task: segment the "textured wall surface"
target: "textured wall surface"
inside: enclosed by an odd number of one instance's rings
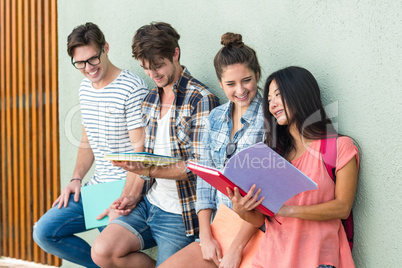
[[[67,184],[75,164],[77,144],[81,134],[80,115],[77,111],[79,85],[83,77],[71,64],[66,52],[66,38],[74,27],[87,21],[91,21],[99,25],[110,45],[109,57],[119,68],[127,68],[145,78],[145,74],[136,61],[131,58],[131,40],[137,28],[152,21],[165,21],[171,23],[181,35],[181,63],[187,66],[195,77],[207,84],[222,100],[226,101],[217,81],[212,62],[215,54],[220,47],[220,36],[227,31],[242,33],[244,42],[256,50],[263,69],[260,87],[271,72],[289,65],[298,65],[307,68],[315,75],[322,89],[324,101],[338,126],[340,132],[351,136],[359,143],[361,151],[361,169],[357,194],[354,208],[356,237],[353,255],[357,267],[389,267],[398,266],[402,263],[401,190],[402,184],[401,175],[402,62],[402,0],[384,1],[339,1],[289,1],[256,0],[252,1],[219,1],[207,0],[199,1],[87,0],[58,0],[59,37],[60,129],[62,187]],[[90,242],[96,234],[85,236]],[[74,265],[64,262],[63,267],[73,267]],[[153,86],[152,80],[146,78],[147,83]]]

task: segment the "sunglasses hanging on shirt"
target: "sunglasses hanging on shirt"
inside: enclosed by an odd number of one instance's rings
[[[235,152],[237,148],[237,143],[235,143],[231,141],[227,144],[226,149],[226,159],[224,163],[224,167],[225,166],[228,160],[232,157]]]

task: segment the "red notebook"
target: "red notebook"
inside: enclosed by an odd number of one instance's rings
[[[204,180],[210,184],[215,188],[227,196],[228,196],[227,192],[226,187],[229,187],[233,192],[234,187],[238,187],[239,191],[242,196],[246,195],[247,193],[235,184],[225,176],[218,170],[214,169],[191,162],[190,161],[186,167]],[[260,212],[269,216],[273,216],[275,214],[267,208],[260,204],[257,208]]]
[[[193,162],[189,162],[187,166],[190,170],[227,196],[226,186],[233,190],[235,187],[239,188],[240,194],[244,196],[254,183],[261,190],[260,197],[265,197],[262,203],[257,208],[261,213],[272,216],[279,210],[286,201],[295,195],[305,191],[317,189],[317,184],[296,168],[289,162],[263,143],[258,143],[245,149],[241,150],[231,157],[227,163],[224,170],[222,171]]]

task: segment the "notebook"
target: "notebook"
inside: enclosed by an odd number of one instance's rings
[[[96,220],[96,217],[109,207],[113,201],[120,197],[126,181],[124,178],[123,180],[101,183],[93,185],[83,186],[81,189],[81,193],[84,213],[84,217],[86,229],[90,229],[95,228],[106,226],[109,222],[109,217],[107,216],[100,220]]]
[[[257,208],[260,212],[270,216],[274,215],[288,199],[302,192],[317,189],[317,184],[296,168],[290,163],[262,142],[260,142],[238,152],[230,158],[223,170],[219,170],[193,162],[189,162],[187,167],[196,174],[224,194],[228,196],[226,186],[233,190],[234,187],[238,187],[241,195],[245,195],[247,191],[251,188],[253,184],[256,184],[256,189],[261,189],[260,197],[264,196],[265,198],[261,205]]]

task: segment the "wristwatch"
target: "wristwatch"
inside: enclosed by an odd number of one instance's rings
[[[149,167],[144,170],[144,174],[142,174],[141,173],[140,178],[144,180],[149,180],[151,179],[150,175],[150,171],[152,167],[151,165],[150,167]]]

